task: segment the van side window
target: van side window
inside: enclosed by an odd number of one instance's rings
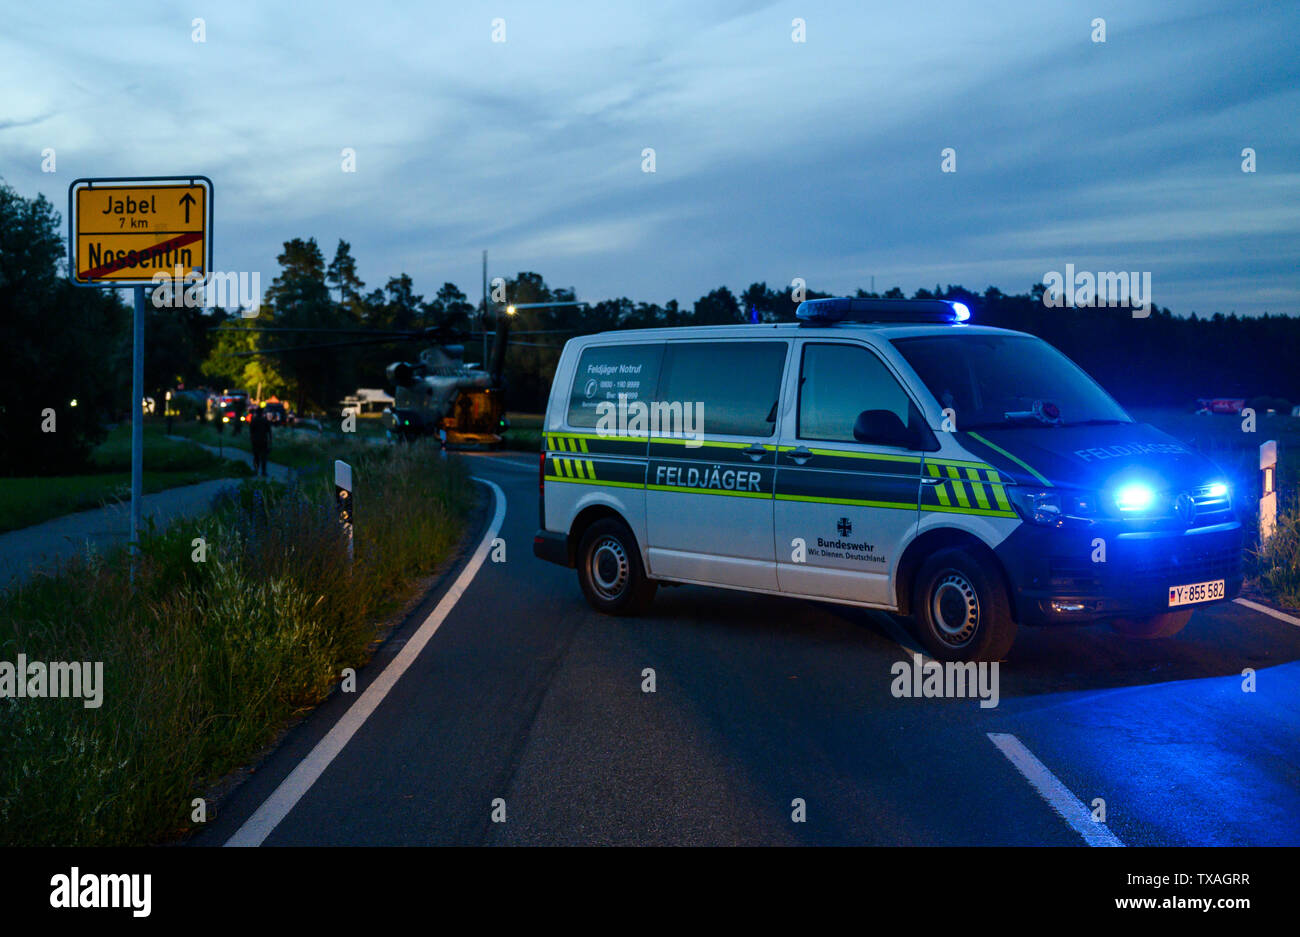
[[[670,342],[667,347],[657,399],[667,403],[680,403],[684,406],[702,403],[703,432],[708,435],[730,435],[750,437],[769,437],[775,434],[777,404],[787,351],[786,342],[733,341],[729,342]]]
[[[904,425],[909,424],[911,404],[909,398],[892,374],[877,356],[862,346],[830,343],[804,345],[799,395],[798,437],[802,439],[844,442],[854,442],[854,425],[860,413],[867,410],[886,410],[895,413]]]
[[[658,382],[664,345],[659,342],[616,345],[592,345],[584,349],[579,359],[570,396],[568,423],[572,427],[594,428],[601,415],[597,413],[597,406],[605,401],[618,406],[620,395],[624,395],[627,405],[639,401],[650,403]]]

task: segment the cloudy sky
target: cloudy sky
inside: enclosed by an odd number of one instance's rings
[[[506,2],[237,3],[232,1],[51,3],[8,4],[0,41],[0,176],[25,196],[43,192],[62,210],[74,177],[200,173],[215,180],[217,270],[259,270],[268,284],[283,240],[314,235],[329,257],[339,237],[350,240],[368,287],[406,270],[426,296],[448,279],[478,299],[481,249],[490,250],[490,276],[531,269],[586,299],[693,300],[722,283],[738,291],[757,279],[779,288],[796,276],[825,291],[949,284],[1022,293],[1052,270],[1151,271],[1156,302],[1177,312],[1300,313],[1300,7],[1293,3],[1042,2],[660,2],[649,4]],[[956,173],[940,171],[946,147],[956,150]],[[1256,151],[1257,173],[1241,172],[1246,147]],[[355,149],[356,172],[342,172],[343,148]],[[56,173],[41,172],[46,148],[56,151]],[[1105,18],[1106,42],[1091,41],[1097,17]],[[203,17],[206,42],[193,42],[194,18]],[[796,17],[805,22],[805,42],[791,41]],[[655,173],[643,172],[646,147],[654,148]],[[492,41],[497,19],[504,21],[504,42]]]

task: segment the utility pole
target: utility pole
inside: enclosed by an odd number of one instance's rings
[[[482,307],[480,328],[482,335],[483,348],[482,357],[482,367],[487,368],[487,340],[486,336],[487,326],[487,307],[488,303],[487,282],[487,252],[485,248],[482,252]]]
[[[133,405],[131,414],[131,484],[130,523],[130,580],[134,585],[136,568],[139,562],[142,507],[143,406],[144,338],[146,314],[145,297],[145,287],[137,285],[134,290],[132,384]]]

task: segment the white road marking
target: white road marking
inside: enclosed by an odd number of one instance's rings
[[[923,664],[934,662],[917,641],[914,647],[907,642],[916,640],[891,613],[878,610],[867,610],[876,618],[885,637],[908,654],[906,662],[909,666],[914,655],[920,655]]]
[[[1300,627],[1300,618],[1288,615],[1264,605],[1242,598],[1237,598],[1233,600],[1235,603],[1267,615],[1296,627]]]
[[[987,737],[991,740],[1052,808],[1070,826],[1091,846],[1119,847],[1124,845],[1105,825],[1092,819],[1091,813],[1075,795],[1012,734],[1004,733],[987,733]]]
[[[495,511],[490,525],[475,552],[451,587],[411,638],[330,730],[225,844],[225,846],[260,846],[319,778],[391,690],[427,644],[469,586],[488,554],[492,541],[498,536],[506,511],[506,498],[501,488],[490,480],[474,477],[492,490],[495,500]]]
[[[502,463],[508,465],[525,469],[536,472],[539,467],[537,463],[527,463],[501,458],[496,458],[491,460],[493,464]]]
[[[464,452],[462,456],[472,460],[484,460],[492,464],[503,464],[536,472],[539,467],[538,461],[522,462],[493,453],[485,452]]]

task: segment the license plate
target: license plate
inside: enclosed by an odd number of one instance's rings
[[[1168,605],[1173,607],[1215,600],[1224,598],[1225,592],[1225,580],[1221,579],[1213,581],[1170,587]]]

